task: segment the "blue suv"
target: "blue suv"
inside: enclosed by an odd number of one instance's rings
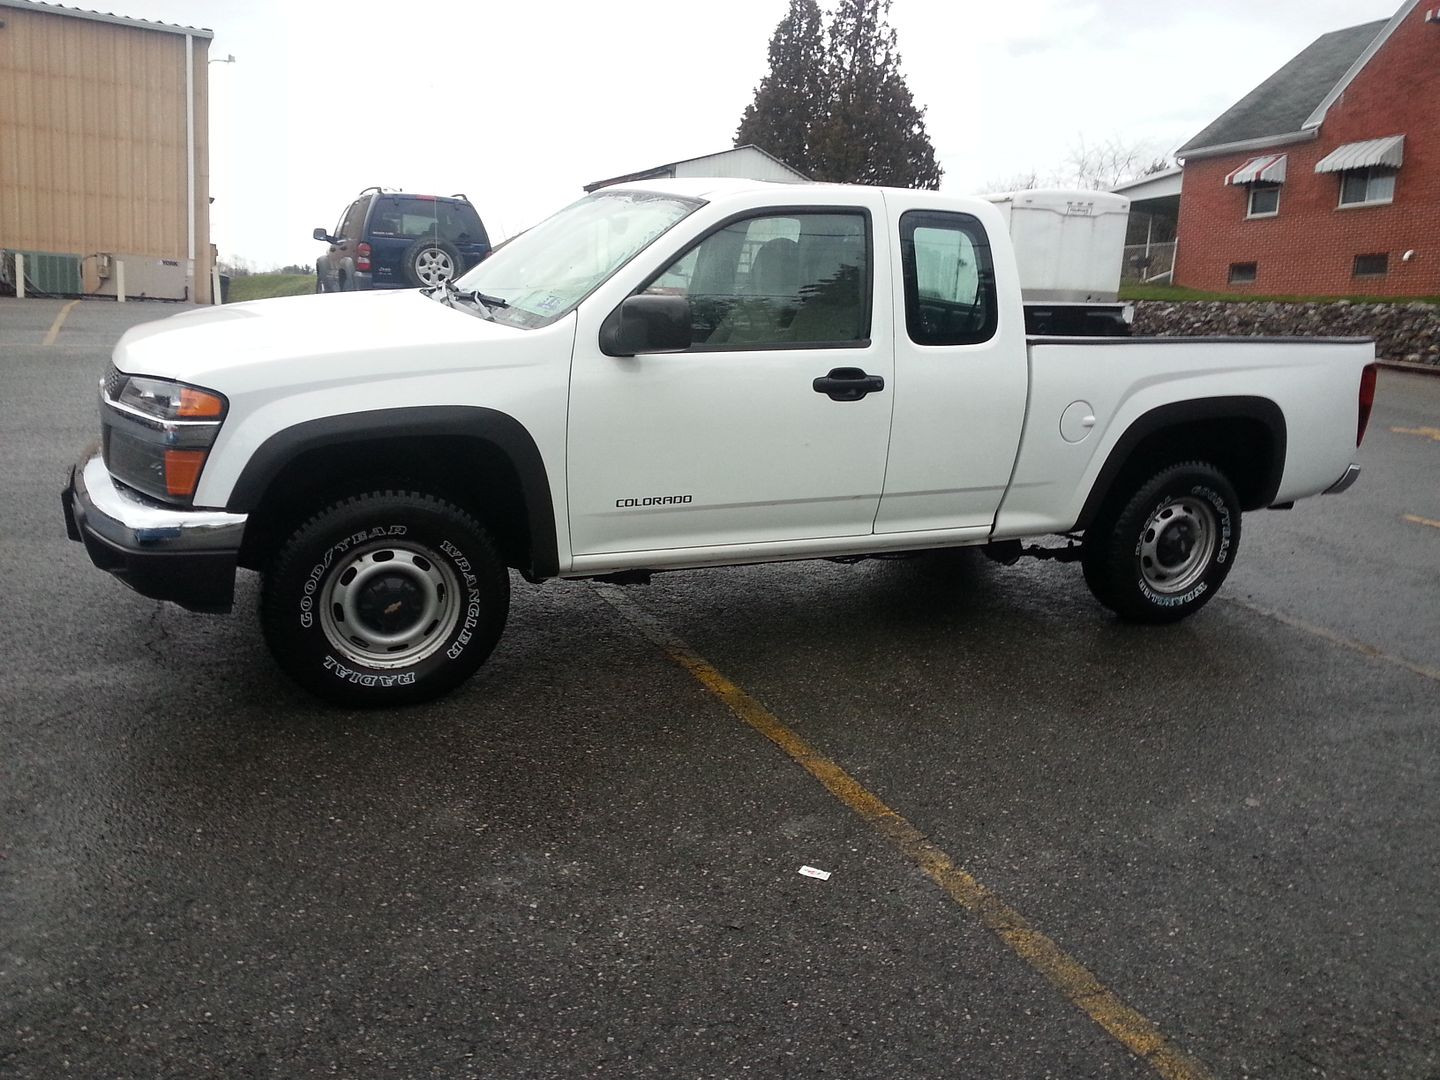
[[[390,192],[376,187],[364,189],[342,216],[333,236],[323,228],[315,228],[313,238],[331,245],[317,261],[317,293],[383,288],[429,287],[458,277],[488,255],[492,247],[478,213],[463,193],[447,197]]]

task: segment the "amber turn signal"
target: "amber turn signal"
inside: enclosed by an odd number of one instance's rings
[[[189,497],[193,496],[206,458],[206,450],[164,450],[164,457],[166,490],[171,496]]]
[[[217,418],[224,414],[224,403],[218,396],[190,387],[181,387],[180,402],[176,416],[184,418]]]

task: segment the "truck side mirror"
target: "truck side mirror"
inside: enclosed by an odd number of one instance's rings
[[[599,344],[602,353],[609,356],[626,356],[684,351],[692,345],[692,320],[690,303],[687,297],[668,295],[635,295],[629,297],[606,318],[600,329]]]
[[[327,230],[322,227],[318,227],[313,230],[312,236],[315,240],[325,242],[333,242],[333,238],[329,235]]]

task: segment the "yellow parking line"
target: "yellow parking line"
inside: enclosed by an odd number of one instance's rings
[[[1393,433],[1423,437],[1431,439],[1436,441],[1440,441],[1440,428],[1422,426],[1414,428],[1394,427],[1389,429]]]
[[[815,750],[760,704],[671,633],[664,625],[634,604],[615,586],[597,586],[597,592],[648,639],[727,705],[736,716],[772,742],[823,785],[834,796],[887,839],[958,904],[974,915],[1014,952],[1127,1049],[1149,1063],[1165,1080],[1209,1080],[1210,1075],[1203,1065],[1175,1047],[1152,1022],[1111,992],[1084,966],[961,867],[923,833],[827,757]]]
[[[1413,523],[1440,529],[1440,522],[1415,515],[1409,514],[1404,514],[1403,520]]]
[[[43,342],[43,346],[49,346],[53,345],[68,314],[81,301],[77,299],[71,301],[64,306],[57,315]]]

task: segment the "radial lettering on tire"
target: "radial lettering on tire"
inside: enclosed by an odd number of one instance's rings
[[[349,704],[383,704],[390,701],[419,701],[442,694],[469,676],[487,657],[503,628],[508,602],[508,574],[492,540],[466,512],[433,497],[411,493],[377,492],[339,501],[292,534],[262,585],[262,626],[273,655],[296,680],[322,696]]]

